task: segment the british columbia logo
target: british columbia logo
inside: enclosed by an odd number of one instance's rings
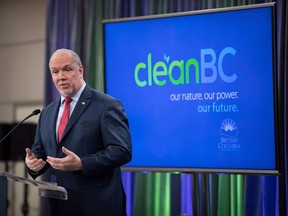
[[[218,149],[222,151],[237,151],[241,149],[241,145],[239,144],[238,135],[238,130],[237,125],[234,120],[227,118],[223,120],[220,127],[220,142],[218,145]]]

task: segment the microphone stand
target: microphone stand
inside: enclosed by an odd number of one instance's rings
[[[41,111],[39,109],[35,109],[34,111],[20,122],[5,135],[0,141],[0,143],[8,137],[17,127],[29,118],[35,115],[38,115]]]

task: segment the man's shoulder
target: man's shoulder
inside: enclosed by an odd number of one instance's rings
[[[54,101],[47,105],[46,105],[42,111],[42,114],[48,114],[48,115],[52,113],[50,112],[56,111],[59,106],[60,100],[61,99]]]
[[[60,102],[60,97],[59,99],[52,102],[48,104],[45,108],[46,109],[52,109],[56,106],[58,106]]]
[[[111,101],[111,102],[114,101],[119,101],[119,100],[110,95],[100,91],[90,88],[91,90],[91,97],[93,101],[108,101],[106,102]]]

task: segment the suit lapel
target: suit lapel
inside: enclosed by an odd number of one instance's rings
[[[62,139],[63,140],[65,136],[69,133],[70,130],[80,117],[88,105],[89,105],[92,95],[91,89],[87,84],[81,95],[70,117],[63,134]],[[60,142],[61,144],[61,141]]]
[[[50,138],[51,140],[52,146],[51,144],[50,148],[54,148],[55,147],[55,149],[53,151],[53,152],[57,152],[56,151],[56,146],[58,146],[57,141],[56,131],[55,129],[57,121],[58,114],[59,110],[59,106],[60,106],[61,101],[59,98],[59,101],[54,103],[51,109],[51,115],[50,113],[51,118],[54,118],[52,124],[49,124],[49,128],[48,126],[47,131],[49,131],[49,134],[51,134]]]

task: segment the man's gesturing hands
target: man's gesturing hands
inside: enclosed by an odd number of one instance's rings
[[[76,171],[83,170],[83,168],[82,163],[80,159],[74,152],[70,151],[64,147],[62,147],[62,150],[67,156],[63,158],[57,158],[49,156],[48,156],[46,162],[41,159],[37,159],[35,155],[33,153],[29,148],[26,148],[26,155],[25,162],[28,168],[33,171],[37,172],[43,168],[46,164],[47,162],[55,169],[65,171]]]
[[[82,171],[83,169],[82,163],[80,159],[74,152],[70,151],[64,147],[62,147],[62,150],[67,156],[63,158],[56,158],[49,156],[47,158],[46,162],[47,162],[55,169],[65,171]]]
[[[46,162],[41,159],[37,159],[35,155],[34,156],[33,152],[28,148],[25,149],[26,153],[25,162],[28,168],[33,171],[36,172],[37,172],[43,168],[46,164]]]

